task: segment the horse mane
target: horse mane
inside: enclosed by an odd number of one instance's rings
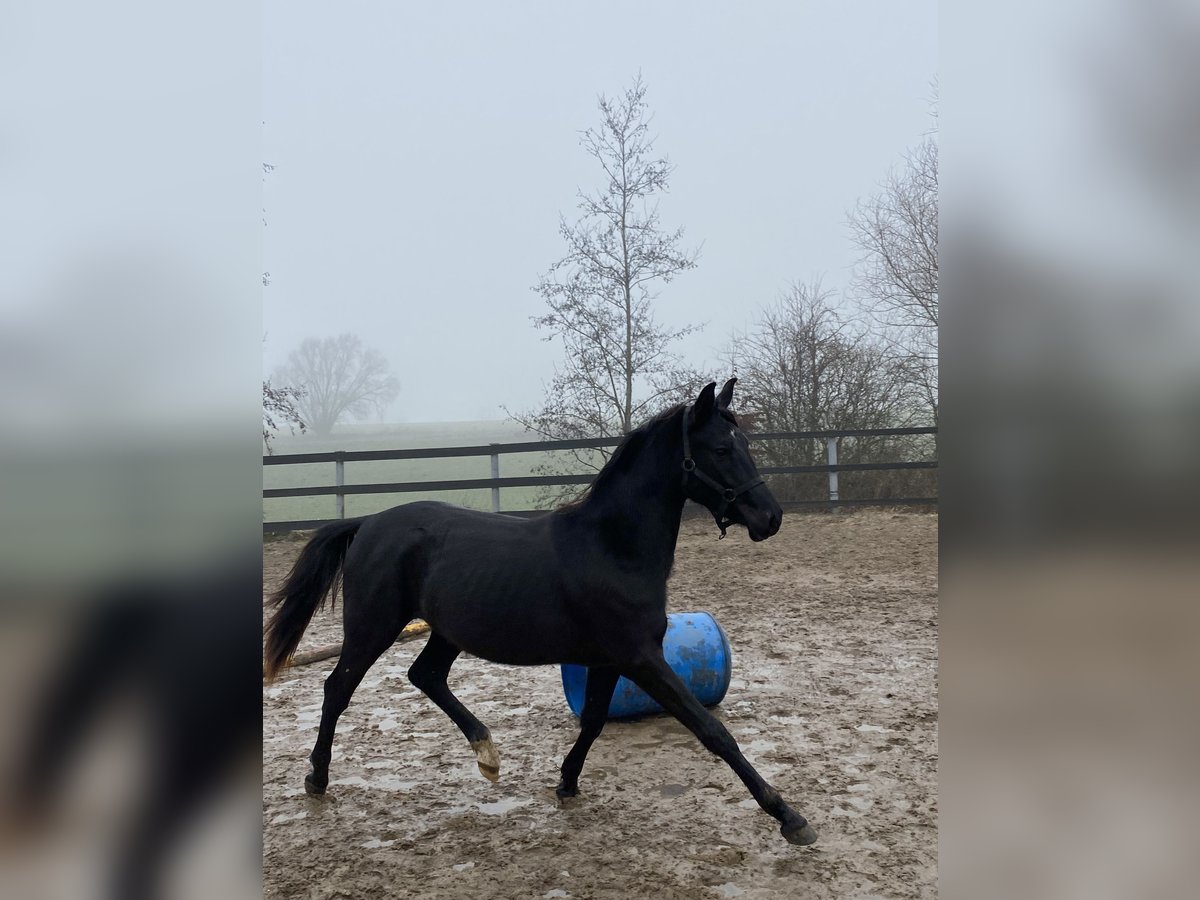
[[[598,489],[602,490],[615,475],[627,468],[629,461],[646,442],[650,433],[658,426],[678,413],[684,408],[685,404],[679,403],[666,409],[649,419],[627,434],[611,455],[587,489],[574,499],[556,507],[555,512],[568,511],[582,506]]]
[[[626,470],[629,461],[646,442],[649,436],[658,426],[677,415],[689,404],[678,403],[662,411],[646,421],[625,436],[590,485],[578,497],[555,508],[555,512],[569,511],[580,507],[598,490],[603,490],[616,474]],[[718,414],[736,426],[739,422],[732,412],[727,409],[720,409]]]

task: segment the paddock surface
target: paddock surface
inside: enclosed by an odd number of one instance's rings
[[[264,689],[263,758],[264,889],[266,896],[289,898],[678,898],[933,897],[937,890],[937,516],[929,514],[870,510],[838,515],[789,515],[777,537],[756,545],[738,528],[722,542],[708,517],[684,521],[669,592],[670,611],[709,610],[723,626],[734,649],[733,681],[717,713],[759,770],[820,831],[820,841],[806,849],[788,845],[730,770],[673,720],[661,717],[608,725],[588,757],[577,798],[560,807],[553,793],[560,763],[578,731],[563,695],[557,666],[520,669],[460,657],[449,680],[456,693],[490,729],[501,756],[501,782],[492,784],[480,776],[468,744],[448,718],[406,681],[405,672],[425,638],[394,646],[369,672],[337,729],[327,797],[308,798],[302,787],[320,715],[322,683],[336,659],[288,671]],[[264,544],[264,579],[269,588],[284,575],[302,544],[285,540]],[[341,640],[340,606],[312,624],[300,649]]]

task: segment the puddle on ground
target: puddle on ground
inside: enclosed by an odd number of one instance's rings
[[[297,730],[309,730],[318,729],[320,722],[322,713],[320,707],[312,707],[300,710],[295,713],[295,726]]]
[[[284,814],[278,815],[271,819],[269,825],[277,825],[292,821],[302,820],[307,817],[308,813],[304,811],[291,814]]]
[[[689,791],[690,787],[681,784],[670,783],[659,786],[659,791],[660,795],[667,798],[681,796]]]
[[[395,839],[387,840],[382,840],[377,838],[373,838],[361,844],[360,846],[366,849],[377,849],[390,847],[395,843]]]
[[[331,785],[338,786],[351,786],[392,791],[407,792],[422,782],[414,781],[405,781],[394,775],[386,775],[368,780],[358,775],[353,775],[331,781]]]
[[[769,715],[771,721],[787,726],[799,726],[807,724],[807,718],[795,715]]]
[[[479,803],[475,804],[477,809],[481,812],[487,815],[504,815],[514,809],[528,805],[532,803],[532,799],[523,799],[507,798],[491,803]]]

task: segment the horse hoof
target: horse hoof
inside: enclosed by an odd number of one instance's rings
[[[800,846],[810,845],[816,841],[818,837],[817,833],[813,827],[805,821],[804,824],[798,827],[785,825],[781,827],[781,832],[787,841],[792,844]]]
[[[486,738],[482,740],[470,743],[476,755],[478,768],[482,775],[493,783],[499,781],[500,771],[499,755],[490,738]]]
[[[555,791],[556,796],[561,803],[577,796],[579,791],[578,786],[569,787],[560,782]]]
[[[305,776],[305,790],[307,794],[314,796],[320,796],[326,794],[327,781],[321,784],[315,780],[312,775]]]

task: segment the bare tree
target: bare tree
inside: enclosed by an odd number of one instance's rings
[[[880,327],[898,361],[903,361],[906,380],[920,393],[936,425],[938,405],[938,335],[939,311],[938,260],[938,143],[933,134],[906,155],[903,169],[891,173],[879,193],[859,203],[850,216],[851,237],[864,254],[855,276],[856,292]]]
[[[751,421],[753,431],[817,431],[887,428],[910,423],[916,407],[902,364],[861,318],[849,318],[839,311],[833,292],[822,287],[819,280],[808,284],[796,283],[775,303],[762,309],[752,330],[734,337],[725,355],[739,379],[739,416]],[[844,463],[871,462],[917,457],[923,452],[918,438],[861,437],[839,440],[839,460]],[[792,441],[770,441],[754,448],[766,465],[809,466],[825,463],[825,443],[811,438]],[[844,475],[851,496],[913,496],[909,474],[862,472]],[[782,499],[814,499],[826,496],[822,475],[775,476],[771,486]]]
[[[677,340],[695,330],[698,326],[664,327],[653,317],[656,290],[696,264],[697,251],[682,249],[683,229],[665,230],[659,218],[656,196],[667,191],[673,167],[666,157],[655,156],[645,86],[639,76],[619,98],[599,97],[600,126],[584,131],[580,144],[603,171],[603,186],[592,192],[578,192],[579,219],[572,223],[560,217],[559,231],[568,252],[541,278],[535,289],[545,300],[549,311],[533,319],[536,328],[547,332],[546,340],[562,340],[566,360],[556,367],[541,409],[509,416],[547,439],[613,436],[631,431],[640,421],[699,386],[699,377],[684,367],[670,349]],[[579,461],[596,466],[595,455],[582,454]]]
[[[276,380],[302,388],[303,393],[292,398],[296,409],[307,424],[319,436],[328,436],[336,423],[347,417],[361,417],[375,410],[382,411],[399,393],[399,381],[389,373],[389,363],[379,351],[365,346],[357,336],[345,333],[335,337],[305,339],[289,356],[287,363],[276,372]]]
[[[762,309],[752,331],[735,336],[727,354],[739,380],[740,407],[754,414],[756,431],[811,431],[892,427],[907,418],[906,394],[895,362],[861,322],[845,318],[835,306],[833,293],[816,280],[808,284],[796,283],[772,305]]]
[[[296,403],[303,394],[301,389],[286,385],[275,388],[269,380],[263,382],[262,422],[263,428],[263,442],[265,450],[269,455],[273,452],[271,441],[276,431],[283,425],[287,425],[293,434],[297,428],[303,433],[307,427],[296,407]]]

